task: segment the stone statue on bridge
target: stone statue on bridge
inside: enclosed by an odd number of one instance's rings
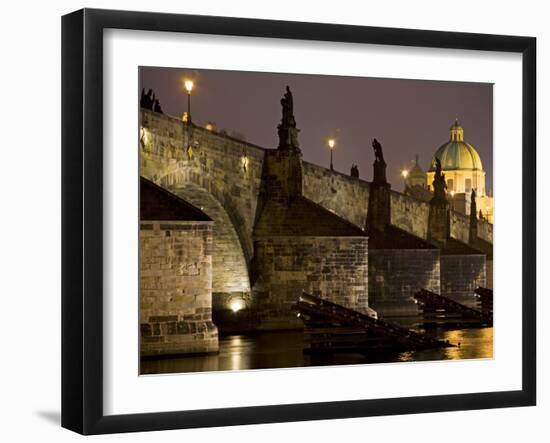
[[[433,185],[434,195],[430,201],[430,208],[428,222],[428,240],[440,248],[445,248],[447,243],[450,238],[450,204],[446,195],[446,190],[447,186],[445,180],[445,176],[442,172],[441,162],[439,158],[435,157],[434,161],[435,165],[435,172],[432,187]]]
[[[155,99],[153,106],[153,111],[158,113],[163,114],[163,111],[161,107],[160,103],[158,99]]]
[[[478,238],[477,221],[477,212],[476,193],[474,188],[471,192],[470,211],[470,217],[469,236],[469,240],[470,244],[474,244]]]
[[[290,127],[296,127],[296,123],[295,118],[293,112],[293,96],[288,85],[286,87],[286,91],[283,97],[280,102],[282,106],[282,120],[281,124]]]
[[[436,156],[435,161],[435,171],[433,183],[432,185],[434,190],[434,199],[439,200],[447,200],[446,194],[447,184],[446,186],[445,176],[442,172],[441,161]]]
[[[300,153],[298,138],[299,129],[296,128],[296,123],[293,111],[293,97],[291,92],[289,86],[286,86],[286,92],[280,102],[282,106],[282,118],[281,122],[278,126],[279,144],[278,149]]]
[[[391,186],[386,179],[386,163],[383,156],[382,147],[377,139],[373,139],[372,144],[374,152],[375,160],[373,164],[373,180],[370,185],[366,225],[366,229],[369,235],[376,235],[385,232],[386,228],[391,224],[391,209],[390,205],[391,191]]]
[[[154,93],[152,89],[149,89],[147,93],[145,93],[145,88],[143,88],[141,94],[140,103],[140,107],[145,109],[152,110],[153,110],[154,96],[155,98]]]
[[[382,149],[381,145],[375,137],[372,142],[372,146],[374,151],[375,159],[373,165],[374,171],[373,184],[387,184],[386,175],[386,168],[387,166],[384,160]]]
[[[140,101],[140,108],[151,110],[151,111],[163,114],[163,112],[160,103],[153,90],[149,89],[147,93],[145,93],[145,88],[142,88],[141,96]]]

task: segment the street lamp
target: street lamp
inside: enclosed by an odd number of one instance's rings
[[[188,118],[188,123],[192,122],[191,121],[191,109],[190,111],[191,103],[191,92],[194,86],[194,84],[192,80],[184,80],[184,85],[186,92],[187,90],[188,98],[188,104],[187,108]]]
[[[404,186],[405,191],[407,187],[407,179],[409,175],[409,170],[405,169],[402,169],[401,171],[401,175],[403,178]]]
[[[335,139],[332,139],[332,138],[328,140],[328,145],[330,149],[330,170],[332,171],[334,170],[333,165],[333,150],[335,146]]]

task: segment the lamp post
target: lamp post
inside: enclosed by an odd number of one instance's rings
[[[335,139],[332,139],[332,138],[328,140],[328,145],[330,149],[330,170],[332,171],[334,170],[333,165],[333,150],[335,146]]]
[[[405,190],[407,186],[407,184],[406,182],[409,175],[409,171],[407,169],[403,169],[401,172],[401,176],[403,177],[404,187]]]
[[[193,88],[194,84],[192,80],[185,80],[184,83],[185,90],[187,91],[188,99],[187,114],[188,112],[188,123],[191,123],[191,92]]]

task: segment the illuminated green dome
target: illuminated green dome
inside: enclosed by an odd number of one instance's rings
[[[463,129],[459,124],[457,120],[450,129],[450,140],[439,148],[432,159],[430,171],[435,171],[435,159],[437,158],[441,161],[442,170],[483,170],[481,160],[479,155],[474,147],[464,141],[464,133]]]

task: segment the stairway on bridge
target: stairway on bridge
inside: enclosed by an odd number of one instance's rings
[[[358,351],[367,353],[381,351],[390,351],[395,352],[420,350],[454,346],[446,342],[429,337],[419,332],[386,322],[369,315],[359,312],[303,292],[294,308],[299,312],[298,316],[304,321],[305,331],[311,348],[304,350],[310,352]]]

